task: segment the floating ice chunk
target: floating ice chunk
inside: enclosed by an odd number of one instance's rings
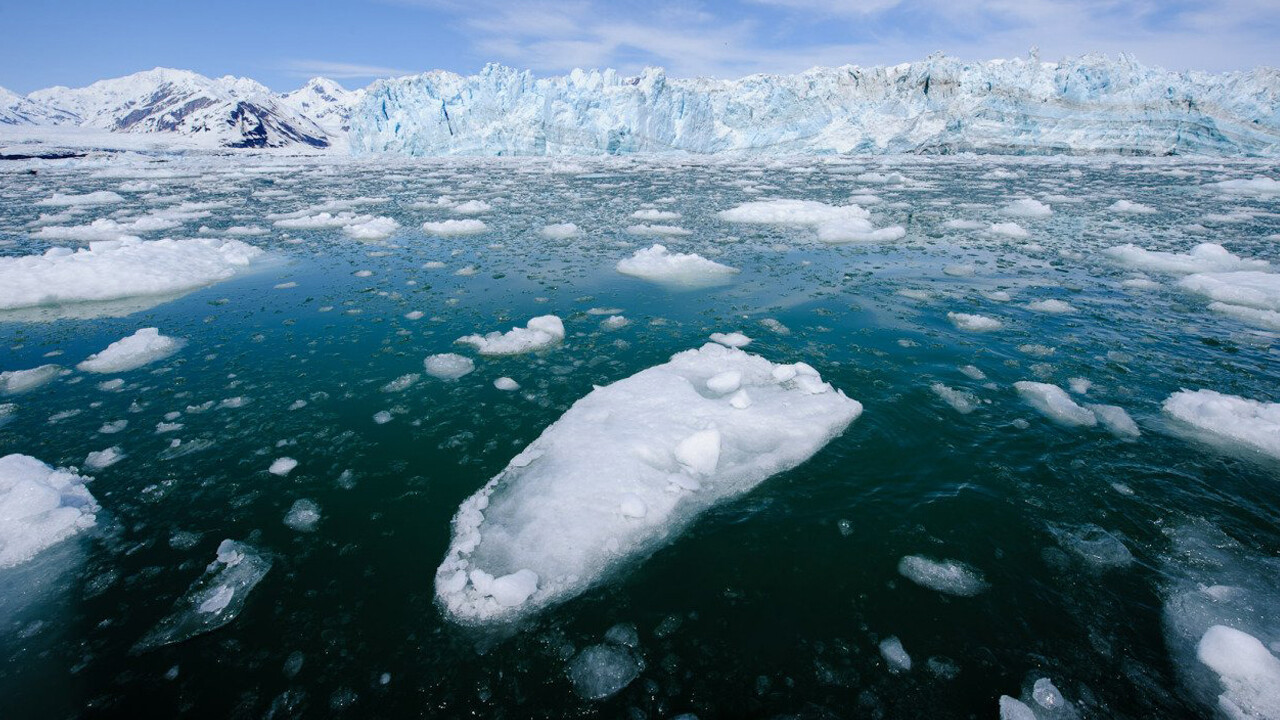
[[[1068,303],[1057,299],[1047,299],[1040,301],[1032,302],[1027,305],[1027,308],[1034,311],[1051,314],[1068,314],[1076,312],[1076,308]]]
[[[891,672],[910,672],[912,665],[911,657],[904,648],[900,640],[894,635],[879,643],[879,651],[889,667]]]
[[[870,213],[859,205],[833,206],[810,200],[776,199],[749,202],[719,213],[720,219],[738,223],[784,225],[812,227],[817,233],[820,241],[833,243],[893,241],[905,236],[905,230],[898,226],[876,229],[870,220]]]
[[[1066,708],[1069,704],[1049,678],[1039,678],[1034,682],[1032,690],[1032,697],[1039,706],[1047,710],[1056,711]]]
[[[1005,223],[998,223],[992,224],[988,230],[991,233],[1017,239],[1024,239],[1029,237],[1029,232],[1017,223],[1013,222],[1007,222]]]
[[[617,263],[616,269],[620,273],[660,283],[696,287],[718,284],[727,281],[728,277],[739,272],[737,269],[715,262],[695,253],[670,253],[664,245],[656,244],[649,248],[640,250]]]
[[[1183,288],[1205,296],[1221,303],[1275,312],[1280,311],[1280,274],[1269,273],[1257,271],[1236,271],[1238,272],[1202,273],[1190,275],[1182,279],[1179,284]]]
[[[610,330],[615,330],[626,326],[631,323],[626,317],[619,315],[613,315],[600,322],[601,329]]]
[[[948,229],[963,230],[978,230],[987,228],[988,224],[981,221],[961,219],[954,219],[943,222],[943,226]]]
[[[1097,424],[1097,418],[1094,413],[1076,403],[1058,386],[1046,383],[1027,381],[1018,381],[1013,385],[1025,401],[1038,411],[1055,422],[1067,426],[1093,426]]]
[[[373,419],[375,423],[380,425],[390,422],[393,418],[391,412],[384,410],[374,414]]]
[[[737,348],[742,348],[747,346],[752,342],[751,338],[740,332],[723,333],[718,332],[710,334],[709,339],[712,341],[728,347]]]
[[[52,197],[36,202],[36,206],[55,206],[60,207],[85,206],[111,204],[123,202],[124,198],[117,193],[110,191],[96,191],[80,195],[55,193]]]
[[[452,353],[442,353],[427,357],[424,361],[424,366],[427,374],[442,380],[455,380],[464,376],[474,370],[474,363],[470,358]]]
[[[1132,244],[1109,247],[1102,253],[1117,263],[1142,271],[1184,274],[1266,269],[1269,265],[1268,261],[1246,259],[1231,253],[1221,245],[1212,243],[1203,243],[1195,246],[1189,253],[1184,254],[1147,250]]]
[[[1003,694],[999,699],[999,704],[1000,720],[1037,720],[1036,715],[1028,705],[1017,699]]]
[[[1132,553],[1120,538],[1096,525],[1089,524],[1078,527],[1049,526],[1050,532],[1063,547],[1072,551],[1092,567],[1101,570],[1129,566],[1134,560]]]
[[[166,358],[180,350],[185,344],[186,340],[161,335],[157,328],[143,328],[131,335],[111,343],[107,348],[91,356],[77,365],[78,369],[85,372],[106,373],[116,373],[130,371]]]
[[[25,370],[0,372],[0,393],[9,394],[16,394],[30,391],[46,384],[58,376],[62,370],[58,365],[48,364]]]
[[[418,373],[408,373],[397,378],[389,382],[382,386],[381,391],[385,393],[395,393],[404,391],[418,382],[422,376]]]
[[[242,610],[252,590],[271,568],[272,562],[249,545],[227,539],[219,545],[215,559],[174,605],[171,613],[134,646],[133,652],[143,652],[166,645],[180,642],[217,629],[233,621]]]
[[[492,210],[493,206],[487,202],[480,200],[472,200],[455,205],[452,209],[454,213],[468,215],[481,214]]]
[[[1190,391],[1182,390],[1171,395],[1163,405],[1164,412],[1212,438],[1242,444],[1276,458],[1280,458],[1280,403],[1267,403],[1207,390]]]
[[[692,231],[682,227],[669,225],[661,225],[638,224],[626,227],[626,232],[630,234],[641,236],[676,237],[692,235]]]
[[[481,490],[463,503],[454,519],[451,546],[436,575],[436,595],[451,618],[472,625],[518,618],[579,593],[624,563],[640,559],[676,536],[698,514],[721,501],[745,493],[773,474],[796,466],[817,452],[861,413],[861,405],[825,384],[808,365],[790,366],[796,382],[774,380],[775,364],[743,351],[710,344],[675,355],[670,361],[593,391],[578,401]],[[498,575],[523,569],[538,574],[539,588],[519,607],[504,607],[474,581],[474,570]],[[709,378],[728,371],[740,372],[742,388],[750,390],[754,402],[744,410],[699,392]],[[639,499],[647,509],[643,518],[625,517],[620,511],[629,494]],[[670,492],[671,486],[695,490]]]
[[[1208,306],[1210,310],[1232,317],[1245,323],[1267,329],[1280,331],[1280,312],[1260,309],[1220,302],[1213,302]]]
[[[564,325],[560,318],[554,315],[545,315],[530,319],[525,328],[516,327],[505,333],[494,331],[483,336],[474,334],[459,338],[456,342],[471,345],[482,355],[511,355],[542,350],[560,343],[565,337]]]
[[[1069,378],[1068,382],[1071,392],[1082,395],[1087,394],[1094,384],[1088,379],[1077,377]]]
[[[128,419],[123,419],[104,423],[97,432],[105,434],[113,434],[121,432],[128,426]]]
[[[371,217],[352,224],[344,225],[343,232],[354,239],[363,240],[381,240],[389,237],[399,229],[399,223],[390,217]]]
[[[0,458],[0,568],[12,567],[27,561],[46,548],[62,541],[95,524],[99,507],[85,485],[91,478],[81,476],[65,469],[55,469],[31,456],[12,454]]]
[[[964,597],[974,596],[986,590],[989,586],[978,571],[961,562],[953,560],[938,561],[922,556],[905,556],[899,562],[898,573],[920,586],[946,594]]]
[[[439,222],[424,222],[422,228],[426,233],[440,237],[450,237],[480,234],[487,231],[488,227],[483,221],[476,219],[452,219]]]
[[[497,378],[494,382],[494,387],[503,391],[513,391],[517,390],[521,387],[518,382],[509,377],[504,377]]]
[[[264,257],[264,251],[236,240],[202,239],[145,241],[131,238],[117,241],[92,242],[87,249],[52,248],[41,255],[0,258],[0,311],[64,303],[103,302],[131,298],[180,294],[229,278]]]
[[[114,446],[101,451],[93,451],[88,454],[84,462],[86,468],[92,470],[97,470],[109,467],[125,457],[125,454],[119,446]]]
[[[1152,214],[1158,212],[1152,207],[1122,199],[1115,202],[1107,208],[1113,212],[1132,214]]]
[[[1263,197],[1271,197],[1280,196],[1280,181],[1263,176],[1257,176],[1251,179],[1243,179],[1231,180],[1208,184],[1204,187],[1215,189],[1225,194],[1246,195],[1253,195]]]
[[[979,402],[977,397],[971,393],[963,390],[958,390],[941,383],[935,383],[931,385],[931,390],[955,410],[962,414],[968,414],[974,411],[978,406]]]
[[[81,242],[120,240],[128,238],[134,238],[137,233],[152,232],[172,229],[181,226],[180,222],[170,219],[155,217],[144,217],[128,222],[121,222],[108,218],[96,219],[87,225],[69,226],[44,226],[31,235],[36,238],[50,240],[71,240]]]
[[[1219,676],[1223,691],[1218,697],[1219,707],[1227,717],[1237,720],[1272,720],[1280,717],[1280,660],[1255,637],[1239,630],[1223,625],[1214,625],[1205,632],[1197,646],[1197,658]]]
[[[654,209],[642,209],[632,213],[631,217],[638,220],[649,222],[673,221],[678,220],[682,217],[681,213],[672,211],[665,211]]]
[[[1024,198],[1013,202],[1006,206],[1003,210],[1004,214],[1016,217],[1035,218],[1041,218],[1051,216],[1054,212],[1048,205],[1030,198]]]
[[[549,224],[540,230],[541,235],[549,239],[567,239],[575,237],[580,234],[580,228],[573,223]]]
[[[289,457],[282,457],[274,460],[268,468],[268,472],[275,475],[282,476],[289,474],[298,465],[298,461]]]
[[[634,681],[640,674],[643,664],[635,654],[627,648],[612,644],[600,644],[587,647],[570,662],[567,672],[576,693],[585,700],[600,700],[613,696]]]
[[[982,370],[973,365],[966,365],[959,368],[962,373],[974,380],[985,380],[987,376]]]
[[[1141,432],[1138,426],[1123,408],[1111,405],[1091,404],[1084,406],[1091,411],[1108,431],[1118,438],[1130,440],[1140,437]]]
[[[309,499],[299,499],[293,503],[283,519],[284,524],[294,530],[301,532],[313,532],[321,517],[320,508],[318,504]]]
[[[947,317],[957,329],[975,332],[986,332],[1002,329],[1003,323],[999,320],[983,315],[952,312],[948,312]]]

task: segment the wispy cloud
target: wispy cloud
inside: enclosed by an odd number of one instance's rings
[[[419,71],[389,67],[317,60],[290,60],[282,68],[290,75],[304,77],[324,76],[333,79],[356,79],[390,77],[414,74]]]

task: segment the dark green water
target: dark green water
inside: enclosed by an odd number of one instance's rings
[[[246,240],[272,252],[268,267],[125,317],[0,323],[0,370],[74,363],[144,326],[189,340],[180,354],[128,374],[119,392],[96,388],[107,377],[74,373],[19,397],[14,419],[0,429],[0,454],[25,453],[57,466],[82,466],[86,453],[119,444],[128,455],[88,485],[102,507],[96,528],[0,574],[0,689],[5,717],[646,717],[997,717],[997,700],[1048,676],[1085,718],[1213,717],[1214,680],[1165,629],[1169,597],[1190,577],[1248,586],[1280,607],[1275,569],[1280,550],[1280,461],[1187,438],[1159,409],[1180,388],[1205,388],[1266,401],[1280,400],[1276,335],[1212,312],[1164,275],[1151,290],[1122,287],[1133,274],[1098,253],[1121,242],[1177,251],[1214,241],[1243,256],[1279,261],[1280,206],[1274,198],[1227,197],[1200,186],[1224,178],[1276,173],[1269,166],[1117,161],[901,160],[873,170],[902,172],[908,183],[866,183],[845,163],[644,164],[621,161],[554,173],[546,162],[335,163],[196,159],[125,164],[41,165],[38,177],[0,168],[0,253],[19,256],[48,247],[28,235],[40,200],[56,192],[110,190],[143,177],[157,186],[62,224],[184,201],[226,203],[168,237],[247,224],[271,230]],[[703,343],[710,332],[739,330],[755,338],[748,350],[776,362],[806,361],[866,409],[863,417],[806,463],[713,510],[645,561],[618,568],[590,591],[513,628],[487,632],[450,625],[435,604],[432,584],[457,507],[582,395]],[[248,542],[271,556],[274,566],[230,625],[174,646],[129,653],[201,573],[224,537]],[[908,237],[893,244],[825,246],[807,229],[725,224],[714,213],[765,196],[843,203],[853,193],[877,194],[876,225],[902,224]],[[461,352],[455,337],[510,327],[547,312],[563,317],[569,337],[553,351],[498,359],[476,357],[477,371],[454,383],[425,377],[401,394],[379,390],[436,352]],[[1144,432],[1136,442],[1050,423],[1011,389],[1018,379],[1059,383],[1078,376],[1094,382],[1087,399],[1125,407]],[[645,670],[609,700],[581,701],[565,673],[570,658],[620,622],[637,627]],[[615,273],[613,263],[656,240],[742,269],[729,285],[681,292]],[[388,199],[355,210],[399,219],[403,229],[384,242],[358,242],[336,230],[282,231],[267,216],[358,196]],[[915,585],[896,571],[904,555],[957,559],[979,570],[991,587],[975,597],[952,597]],[[486,235],[435,239],[416,228],[451,214],[409,206],[442,194],[491,202]],[[1061,195],[1048,219],[1017,219],[1032,235],[1019,242],[942,225],[955,217],[1003,223],[999,208],[1018,196]],[[631,212],[659,199],[693,235],[653,239],[626,234]],[[1072,548],[1091,525],[1107,530],[1133,554],[1132,562],[1105,568]],[[1176,537],[1229,537],[1218,565],[1180,551]],[[317,502],[323,517],[313,533],[295,532],[281,518],[302,497]],[[961,416],[929,389],[935,381],[974,392],[984,404]],[[891,674],[876,645],[895,635],[914,659],[911,672]],[[1005,328],[981,335],[954,328],[948,311],[998,316]],[[1069,301],[1078,313],[1046,316],[1024,306],[1049,297]],[[583,228],[580,238],[547,241],[537,230],[566,221]],[[631,324],[607,331],[590,308],[618,308]],[[1159,212],[1127,216],[1107,210],[1119,198],[1147,204]],[[1255,620],[1280,642],[1274,609],[1258,607]],[[162,460],[173,438],[208,448]],[[286,478],[265,471],[276,456],[300,461]],[[158,435],[155,425],[176,410],[182,429]],[[997,164],[1021,171],[1019,178],[982,179]],[[931,657],[959,669],[952,678],[929,670]],[[494,389],[500,375],[520,381],[519,393]],[[121,418],[129,427],[108,437],[98,427]],[[1046,358],[1018,349],[1030,343],[1055,348]],[[231,396],[251,400],[241,408],[215,408]],[[1250,219],[1204,219],[1245,208]],[[973,265],[971,277],[944,273],[953,265]],[[969,364],[988,376],[977,382],[958,370]]]

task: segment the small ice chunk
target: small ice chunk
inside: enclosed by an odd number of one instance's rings
[[[489,583],[488,592],[501,607],[509,608],[521,605],[537,590],[539,578],[537,574],[527,569],[522,569],[513,573],[495,578]]]
[[[628,649],[614,644],[601,644],[586,647],[569,664],[567,672],[576,693],[585,700],[600,700],[613,696],[638,678],[643,663]]]
[[[48,364],[25,370],[0,372],[0,393],[9,394],[16,394],[30,391],[48,383],[58,376],[62,370],[58,365]]]
[[[879,643],[879,651],[889,667],[890,671],[895,673],[910,671],[912,666],[911,657],[904,648],[900,640],[894,635]]]
[[[1033,683],[1032,696],[1035,702],[1041,707],[1051,711],[1065,708],[1068,703],[1049,678],[1040,678]]]
[[[125,454],[119,446],[114,446],[101,451],[94,451],[87,454],[84,464],[87,469],[94,470],[102,469],[110,466],[114,464],[125,457]]]
[[[1236,272],[1201,273],[1194,274],[1182,279],[1179,284],[1182,288],[1197,293],[1217,302],[1275,312],[1280,312],[1280,274],[1255,271],[1240,271]]]
[[[380,240],[388,238],[396,232],[400,226],[396,220],[388,217],[361,216],[356,222],[342,226],[344,233],[350,237],[360,240]]]
[[[545,315],[530,319],[524,328],[517,327],[505,333],[495,331],[483,336],[476,334],[461,337],[455,342],[471,345],[482,355],[504,355],[517,354],[542,350],[562,342],[565,336],[564,325],[560,318],[554,315]]]
[[[931,385],[931,390],[955,410],[962,414],[969,414],[977,408],[979,403],[978,398],[973,394],[967,391],[955,389],[941,383],[935,383]]]
[[[320,508],[318,504],[309,499],[300,499],[295,501],[286,514],[283,521],[285,525],[296,531],[305,532],[313,532],[321,517]]]
[[[1003,694],[999,699],[999,704],[1000,720],[1037,720],[1036,716],[1030,707],[1021,701],[1012,697]]]
[[[1058,386],[1046,383],[1027,381],[1018,381],[1013,385],[1027,403],[1053,421],[1065,426],[1093,426],[1097,424],[1097,418],[1094,413],[1076,403]]]
[[[1000,320],[983,315],[952,312],[948,312],[947,317],[957,329],[975,332],[985,332],[998,330],[1004,326]]]
[[[418,382],[421,377],[420,373],[409,373],[398,377],[382,386],[381,391],[385,393],[396,393],[404,391]]]
[[[985,373],[974,365],[966,365],[959,368],[962,373],[974,380],[985,380],[986,376]]]
[[[1073,377],[1068,380],[1070,390],[1074,393],[1082,395],[1087,394],[1092,387],[1093,383],[1087,379],[1079,377]]]
[[[1087,524],[1079,527],[1050,526],[1049,531],[1064,548],[1073,552],[1093,568],[1103,570],[1129,566],[1134,560],[1132,553],[1120,538],[1116,535],[1096,525]]]
[[[573,223],[550,224],[540,229],[540,234],[544,237],[551,239],[566,239],[574,237],[580,234],[580,228]]]
[[[1108,209],[1114,212],[1132,214],[1151,214],[1157,211],[1150,206],[1122,199],[1114,202]]]
[[[946,594],[964,597],[974,596],[986,590],[989,586],[978,571],[956,560],[946,560],[938,561],[922,556],[904,556],[897,567],[899,573],[916,584]]]
[[[721,433],[715,429],[708,429],[699,431],[682,440],[676,447],[674,451],[675,460],[695,474],[710,475],[715,472],[718,465],[721,449]]]
[[[1004,214],[1015,217],[1034,218],[1041,218],[1051,216],[1053,212],[1050,206],[1036,200],[1029,198],[1024,198],[1015,201],[1006,206],[1003,210]]]
[[[492,205],[482,200],[471,200],[455,205],[452,209],[455,213],[467,215],[486,213],[493,209]]]
[[[445,353],[428,356],[424,361],[424,366],[427,374],[442,380],[456,380],[473,371],[475,367],[472,359],[453,353]]]
[[[664,245],[656,244],[649,248],[636,251],[633,255],[618,262],[616,268],[617,272],[655,282],[680,286],[697,287],[721,283],[740,271],[734,268],[715,262],[695,253],[671,253]]]
[[[16,566],[29,560],[43,550],[95,525],[98,505],[85,486],[91,479],[65,469],[55,469],[31,456],[12,454],[0,458],[0,569]]]
[[[374,414],[373,419],[375,423],[380,425],[390,422],[393,418],[391,412],[384,410]]]
[[[157,328],[143,328],[131,335],[111,343],[108,347],[77,365],[78,369],[88,372],[105,373],[126,372],[166,358],[180,350],[186,344],[184,340],[161,335]]]
[[[996,223],[991,225],[989,229],[990,233],[1004,236],[1016,239],[1024,239],[1030,236],[1028,231],[1018,224],[1014,222],[1008,222],[1004,223]]]
[[[252,590],[271,568],[272,561],[249,545],[225,539],[218,547],[215,560],[208,565],[203,575],[194,582],[183,596],[175,602],[171,613],[134,646],[133,652],[143,652],[166,645],[180,642],[217,629],[233,621],[242,610]]]
[[[476,219],[452,219],[439,222],[423,222],[422,229],[428,234],[440,237],[453,237],[485,233],[489,228],[483,221]]]
[[[1094,413],[1097,418],[1107,430],[1117,437],[1122,439],[1131,440],[1140,437],[1141,432],[1138,426],[1123,408],[1112,405],[1090,404],[1084,406]]]
[[[268,469],[269,473],[280,476],[288,475],[298,465],[298,461],[289,457],[281,457],[274,460]]]
[[[494,387],[503,391],[514,391],[520,389],[520,384],[512,378],[504,376],[496,379],[494,382]]]
[[[1027,308],[1034,311],[1051,314],[1068,314],[1076,312],[1076,308],[1068,303],[1057,299],[1047,299],[1040,301],[1032,302],[1027,305]]]
[[[748,346],[753,340],[741,332],[736,332],[724,333],[717,332],[711,334],[708,338],[712,341],[718,343],[727,347],[740,348]]]

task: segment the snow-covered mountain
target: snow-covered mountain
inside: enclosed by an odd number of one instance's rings
[[[0,86],[0,125],[49,125],[75,123],[77,118],[72,114],[16,94]]]
[[[613,71],[575,71],[564,77],[535,78],[531,73],[493,64],[471,77],[440,71],[374,83],[352,117],[350,141],[354,152],[391,152],[415,155],[556,155],[655,152],[855,153],[948,152],[1280,155],[1280,71],[1269,68],[1222,74],[1175,72],[1145,67],[1123,54],[1117,60],[1096,54],[1049,64],[1034,58],[970,63],[936,55],[923,61],[887,67],[818,68],[796,75],[755,75],[737,80],[671,79],[660,69],[648,69],[636,77],[624,77]]]
[[[345,138],[349,128],[349,121],[352,110],[364,99],[365,89],[348,90],[332,80],[320,76],[310,80],[300,88],[280,96],[281,101],[299,115],[309,118],[323,129],[331,139]]]
[[[272,148],[299,145],[321,148],[330,146],[330,137],[318,124],[297,111],[280,97],[253,80],[229,76],[213,79],[188,71],[157,68],[124,77],[100,81],[83,88],[54,87],[30,93],[27,99],[48,107],[58,108],[76,116],[80,125],[127,133],[174,133],[206,142],[211,146],[235,148]]]

